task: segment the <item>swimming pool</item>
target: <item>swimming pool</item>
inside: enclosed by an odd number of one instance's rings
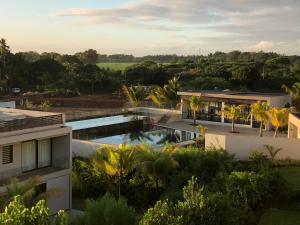
[[[99,127],[104,126],[112,125],[117,124],[125,123],[139,119],[137,120],[140,120],[144,118],[140,116],[130,116],[122,115],[118,115],[116,116],[104,117],[92,119],[83,120],[70,122],[67,122],[66,125],[72,127],[72,129],[73,131],[86,129]]]
[[[179,141],[179,134],[178,132],[165,129],[158,129],[160,130],[146,131],[138,131],[130,133],[123,134],[91,139],[89,140],[97,143],[108,144],[130,144],[132,145],[145,144],[149,145],[153,147],[162,147],[164,144],[169,143],[178,143]]]

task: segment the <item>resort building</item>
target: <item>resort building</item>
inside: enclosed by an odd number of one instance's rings
[[[52,196],[51,193],[47,198],[47,203],[52,215],[62,209],[70,209],[72,200],[71,189],[71,139],[72,137],[71,128],[65,126],[65,119],[63,114],[12,109],[0,108],[0,194],[6,191],[6,186],[11,178],[15,177],[21,182],[25,181],[29,178],[37,176],[39,177],[40,182],[36,188],[37,194],[54,190],[56,194]]]
[[[291,138],[299,138],[300,140],[300,113],[290,113],[289,116],[288,133],[288,137]]]
[[[284,94],[280,93],[269,93],[247,92],[220,91],[203,91],[199,92],[177,92],[181,97],[181,103],[182,120],[193,120],[193,112],[189,109],[187,100],[192,96],[201,96],[207,103],[203,110],[196,113],[196,118],[199,122],[203,123],[212,124],[229,125],[231,124],[231,120],[224,117],[223,110],[226,105],[244,105],[244,111],[246,115],[251,113],[250,107],[252,103],[259,101],[268,103],[270,107],[284,107],[290,104],[291,100],[289,95]],[[236,125],[245,127],[254,128],[258,128],[260,124],[256,122],[251,114],[249,119],[241,118],[236,119]],[[270,129],[269,124],[266,129]]]

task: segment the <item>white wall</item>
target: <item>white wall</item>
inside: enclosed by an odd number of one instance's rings
[[[283,148],[277,155],[277,159],[284,159],[288,158],[298,160],[300,160],[300,139],[289,139],[285,137],[279,137],[275,138],[270,136],[266,137],[250,136],[238,134],[225,133],[223,134],[215,134],[207,133],[205,136],[205,147],[211,147],[222,148],[226,150],[230,153],[235,155],[237,159],[247,160],[250,153],[254,150],[258,150],[266,153],[263,146],[266,144],[272,145],[276,148]]]
[[[76,139],[73,139],[72,142],[72,149],[73,157],[76,156],[84,157],[87,158],[94,154],[96,150],[106,145],[102,144],[101,144],[89,141],[85,141]]]
[[[3,108],[11,108],[15,109],[16,108],[16,104],[15,101],[9,101],[7,102],[0,102],[0,107]]]

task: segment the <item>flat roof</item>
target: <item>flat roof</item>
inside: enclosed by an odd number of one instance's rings
[[[275,92],[274,93],[270,92],[269,93],[263,92],[247,92],[227,91],[214,91],[204,90],[202,91],[181,91],[177,93],[178,95],[185,96],[191,96],[191,95],[208,97],[227,98],[231,98],[235,99],[237,98],[248,99],[252,99],[263,100],[275,97],[289,96],[285,93]]]
[[[55,115],[61,115],[61,113],[42,112],[40,111],[22,110],[18,109],[6,108],[0,108],[0,121],[8,121],[24,119],[28,118],[37,117],[41,117]]]

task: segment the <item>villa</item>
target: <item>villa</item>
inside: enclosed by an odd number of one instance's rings
[[[70,209],[72,200],[71,187],[71,143],[72,133],[70,128],[65,126],[65,119],[63,114],[12,109],[0,108],[0,193],[4,193],[6,189],[5,185],[7,185],[12,177],[17,177],[20,182],[26,181],[28,179],[38,175],[40,182],[36,188],[37,194],[56,189],[57,194],[54,196],[49,195],[47,198],[47,203],[52,215],[62,209]]]
[[[290,105],[291,101],[290,96],[286,94],[278,93],[270,93],[248,92],[219,91],[201,91],[197,92],[177,92],[181,97],[181,111],[183,120],[193,120],[193,115],[187,104],[187,100],[192,96],[201,96],[207,103],[204,109],[196,113],[196,118],[199,122],[207,124],[229,125],[231,124],[231,120],[224,117],[224,115],[222,112],[226,105],[245,105],[244,110],[245,114],[250,114],[250,105],[258,101],[264,102],[268,103],[270,107],[285,107],[286,105]],[[235,121],[237,126],[252,128],[259,128],[259,124],[252,116],[248,120],[244,118],[239,118]],[[269,130],[272,126],[267,125],[265,130]]]

